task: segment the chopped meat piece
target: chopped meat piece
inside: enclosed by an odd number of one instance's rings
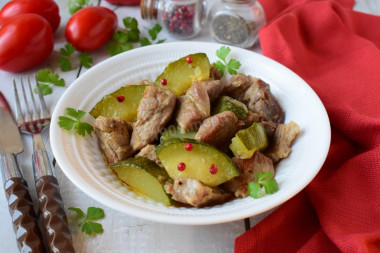
[[[208,95],[211,103],[213,101],[217,98],[218,98],[221,93],[223,89],[223,85],[222,85],[220,80],[210,80],[206,81],[201,81],[201,83],[205,85],[207,90]]]
[[[193,131],[198,129],[203,120],[210,116],[210,101],[207,92],[206,86],[200,82],[195,82],[188,90],[184,96],[179,97],[179,107],[177,113],[176,120],[179,126],[185,131]]]
[[[215,66],[211,65],[210,68],[210,80],[220,80],[222,78],[222,74],[221,73]]]
[[[236,157],[233,158],[233,161],[238,168],[240,172],[240,176],[234,178],[224,184],[223,188],[231,192],[234,192],[236,197],[248,197],[248,182],[257,182],[257,178],[253,175],[259,172],[272,172],[274,176],[274,168],[272,160],[264,155],[258,151],[256,151],[251,158],[247,159],[243,159]]]
[[[255,122],[259,122],[260,120],[260,118],[258,114],[253,112],[249,110],[248,110],[246,118],[245,117],[242,121],[244,122],[244,127],[249,127]]]
[[[104,155],[106,161],[110,164],[115,163],[128,158],[133,155],[133,150],[130,144],[130,136],[131,126],[125,121],[119,118],[109,118],[100,116],[96,118],[94,125],[95,133],[98,139],[98,144],[100,149]]]
[[[243,101],[251,111],[258,113],[260,117],[267,121],[272,121],[276,123],[284,123],[284,113],[281,107],[273,95],[270,90],[270,86],[266,83],[260,79],[254,78],[254,81],[246,91],[244,95]]]
[[[277,128],[275,133],[274,136],[273,142],[266,154],[266,155],[272,159],[274,163],[276,163],[281,159],[285,158],[289,156],[291,150],[290,148],[293,141],[298,133],[300,129],[300,127],[294,122],[292,121],[287,124],[280,124]]]
[[[198,179],[190,178],[178,178],[173,183],[169,181],[164,185],[164,188],[167,193],[172,195],[172,198],[176,201],[194,206],[198,208],[208,205],[222,203],[232,196],[231,194],[224,191],[222,189],[209,187],[201,183]]]
[[[265,130],[266,134],[268,138],[272,138],[274,136],[277,126],[277,124],[271,121],[262,121],[261,123]]]
[[[223,90],[223,94],[230,96],[246,104],[249,110],[258,114],[262,120],[271,121],[278,123],[283,123],[284,119],[284,113],[281,107],[276,99],[273,95],[270,90],[270,86],[266,83],[260,79],[249,76],[242,74],[236,74],[230,78]]]
[[[196,135],[195,134],[195,139],[202,141],[220,148],[224,144],[229,143],[236,133],[241,127],[240,123],[238,119],[234,113],[230,111],[225,111],[210,117],[203,121]]]
[[[137,120],[134,125],[132,134],[131,143],[134,150],[138,150],[153,142],[158,136],[160,132],[165,125],[170,119],[174,110],[176,101],[176,96],[171,90],[163,88],[159,88],[152,86],[147,86],[144,92],[144,95],[141,101],[137,110]]]
[[[242,102],[244,102],[244,97],[245,93],[250,86],[251,86],[253,82],[253,78],[250,76],[245,75],[238,73],[240,74],[233,75],[229,80],[223,90],[223,94],[234,98]]]
[[[164,168],[161,162],[157,156],[155,152],[156,146],[154,145],[149,144],[142,149],[140,151],[136,156],[141,156],[149,159],[155,162],[156,164],[162,168]]]

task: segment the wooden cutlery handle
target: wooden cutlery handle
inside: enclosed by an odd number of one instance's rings
[[[75,252],[74,247],[73,249],[71,234],[69,228],[66,214],[64,210],[64,206],[62,198],[60,194],[59,186],[56,177],[50,175],[46,175],[41,177],[36,180],[36,189],[38,197],[39,206],[44,227],[47,241],[50,252],[57,253],[66,253]]]
[[[4,185],[6,195],[8,202],[9,209],[12,219],[18,245],[20,252],[32,252],[34,253],[45,252],[41,233],[38,226],[37,219],[33,206],[32,200],[28,190],[28,187],[26,182],[23,178],[19,177],[14,177],[7,180]]]

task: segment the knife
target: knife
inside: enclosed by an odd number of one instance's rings
[[[4,186],[6,196],[8,203],[10,214],[12,218],[14,230],[15,230],[18,247],[21,252],[45,252],[42,236],[38,226],[37,218],[31,197],[29,193],[27,184],[19,167],[16,155],[23,152],[23,146],[19,130],[10,113],[9,107],[2,93],[0,91],[0,156],[1,160],[0,165]]]

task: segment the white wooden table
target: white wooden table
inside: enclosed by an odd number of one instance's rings
[[[59,182],[62,196],[64,200],[66,209],[71,206],[79,207],[85,210],[90,206],[100,207],[104,209],[106,217],[100,221],[104,229],[104,233],[96,236],[88,236],[80,232],[76,226],[70,223],[73,239],[74,247],[78,253],[83,252],[93,253],[134,252],[179,252],[183,253],[202,252],[233,252],[235,238],[245,231],[245,224],[243,220],[223,224],[204,226],[188,226],[163,224],[133,217],[111,209],[97,202],[76,188],[57,166],[56,171]],[[3,187],[0,187],[0,240],[2,244],[0,251],[11,253],[18,251]],[[33,74],[38,70],[51,64],[56,65],[57,58],[53,53],[45,64],[21,73],[17,74],[0,71],[0,89],[14,109],[11,81],[13,77],[24,76]],[[138,19],[140,29],[147,36],[148,23],[141,19],[139,7],[115,7],[102,0],[101,5],[114,9],[120,21],[127,16],[132,16]],[[23,136],[25,150],[20,157],[20,162],[29,185],[33,186],[32,165],[30,161],[32,148],[31,137]],[[65,44],[64,27],[70,15],[67,9],[67,0],[57,0],[62,18],[60,27],[55,34],[55,50],[57,51]],[[355,10],[380,16],[380,0],[356,0]],[[55,87],[52,95],[46,96],[48,107],[53,111],[56,103],[66,88]],[[77,78],[78,68],[68,72],[57,72],[65,79],[68,86]],[[105,48],[91,54],[95,61],[95,65],[108,57]],[[193,41],[212,41],[206,29]],[[269,212],[250,219],[250,224],[254,225],[267,216]],[[9,1],[0,0],[0,8]],[[168,38],[165,33],[161,33],[159,38]],[[256,46],[253,50],[260,53],[260,47]],[[209,6],[216,0],[209,0]],[[67,211],[70,219],[71,212]],[[35,199],[35,192],[31,193]],[[83,69],[81,75],[87,70]]]

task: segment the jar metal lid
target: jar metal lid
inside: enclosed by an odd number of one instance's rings
[[[157,12],[155,6],[155,0],[141,0],[140,4],[141,14],[142,18],[145,19],[152,20],[157,18]]]

